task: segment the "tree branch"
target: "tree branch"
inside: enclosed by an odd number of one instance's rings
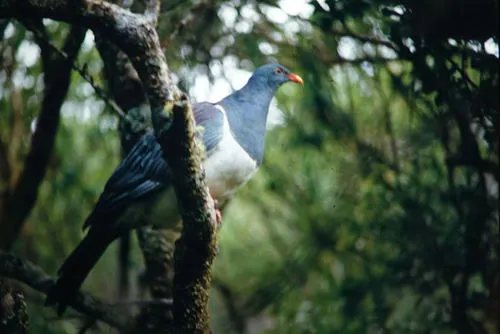
[[[144,281],[149,289],[151,297],[155,300],[159,299],[172,298],[174,270],[174,246],[179,234],[172,231],[156,231],[149,227],[143,227],[138,230],[137,234],[139,241],[139,245],[143,254],[146,270],[144,277]],[[156,305],[145,305],[137,319],[135,325],[136,330],[133,332],[161,333],[167,328],[171,327],[173,323],[172,312],[172,308],[162,304]]]
[[[80,67],[73,61],[71,61],[72,69],[79,73],[82,79],[83,79],[92,86],[96,95],[104,101],[121,119],[125,119],[126,121],[130,121],[126,116],[126,115],[113,99],[110,98],[99,85],[95,82],[93,78],[88,72],[86,66]],[[63,51],[59,49],[50,42],[47,35],[44,31],[44,28],[40,21],[40,24],[34,25],[28,23],[27,28],[31,30],[35,35],[39,42],[49,49],[63,58],[68,59],[68,55]],[[48,52],[44,53],[48,55]],[[42,57],[45,55],[42,53]]]
[[[103,60],[106,80],[114,98],[120,106],[127,114],[127,119],[133,119],[133,122],[124,122],[122,118],[119,125],[122,148],[122,152],[126,155],[151,123],[149,115],[145,115],[141,106],[146,100],[141,83],[135,70],[126,55],[117,48],[97,35],[96,44]],[[179,231],[154,231],[150,226],[137,229],[139,243],[144,259],[146,270],[144,280],[154,300],[172,298],[173,272],[173,257],[175,242],[179,235]],[[149,331],[153,331],[171,326],[173,321],[170,307],[166,309],[164,304],[145,304],[135,324],[137,331],[144,332],[146,327]],[[120,284],[121,298],[126,298],[124,292],[128,276],[127,264],[130,240],[130,235],[126,234],[120,240],[119,264],[121,269],[120,276]]]
[[[7,279],[0,277],[0,332],[14,334],[24,334],[28,333],[29,327],[27,310],[24,293],[20,288]]]
[[[126,118],[120,118],[119,123],[119,127],[122,157],[126,156],[147,127],[147,122],[140,117],[141,105],[147,101],[141,83],[135,70],[125,54],[119,50],[116,46],[97,35],[95,37],[96,46],[103,61],[104,65],[104,73],[109,91],[119,106],[126,114]],[[126,233],[119,238],[118,265],[118,288],[120,301],[129,298],[130,287],[129,260],[130,255],[131,233]],[[131,110],[138,110],[138,116]],[[124,120],[134,119],[131,123]]]
[[[332,32],[334,36],[345,37],[349,37],[360,41],[360,42],[386,46],[387,47],[397,52],[398,50],[397,45],[388,40],[385,40],[377,36],[365,35],[356,33],[346,27],[345,30],[333,29],[332,28]]]
[[[85,36],[85,30],[79,27],[73,27],[66,40],[64,51],[69,55],[67,59],[52,52],[41,43],[45,87],[41,113],[37,119],[36,128],[32,137],[30,151],[24,162],[24,168],[18,180],[6,200],[4,211],[1,217],[2,233],[0,237],[0,248],[5,250],[9,249],[17,239],[26,218],[29,214],[37,199],[39,186],[43,179],[52,152],[59,123],[60,110],[70,84],[71,67]]]
[[[135,108],[146,102],[144,91],[140,80],[137,73],[126,55],[118,48],[99,35],[95,35],[95,43],[104,64],[104,74],[108,87],[109,91],[116,102],[125,112],[130,109]]]
[[[169,143],[163,149],[164,154],[175,176],[173,181],[183,221],[183,227],[181,236],[176,244],[175,255],[175,269],[173,298],[174,302],[173,312],[174,316],[175,330],[181,333],[209,333],[208,297],[211,283],[211,267],[216,254],[215,219],[214,204],[206,185],[202,164],[201,151],[195,139],[195,122],[186,98],[173,106],[174,124],[163,140]]]
[[[171,80],[165,58],[161,50],[157,34],[154,28],[143,15],[132,13],[118,6],[99,0],[81,0],[77,1],[61,0],[46,1],[28,0],[2,0],[0,4],[0,17],[30,18],[41,17],[54,19],[82,25],[95,31],[113,42],[125,52],[133,63],[145,88],[152,110],[153,123],[157,131],[164,127],[169,127],[171,119],[168,114],[165,121],[161,114],[166,102],[173,102],[180,93]]]
[[[43,17],[66,21],[83,25],[94,30],[114,43],[124,51],[132,62],[142,82],[151,107],[152,121],[156,136],[162,148],[164,156],[173,172],[173,183],[183,221],[183,229],[181,237],[176,246],[175,256],[174,305],[175,333],[209,333],[208,310],[208,299],[211,277],[211,265],[215,257],[215,213],[212,200],[205,182],[200,150],[195,143],[194,119],[186,97],[182,96],[171,80],[165,58],[161,50],[157,34],[154,28],[143,15],[134,14],[103,1],[82,0],[78,1],[58,0],[48,1],[26,0],[3,0],[0,4],[0,16],[27,17]]]
[[[224,282],[219,279],[213,279],[213,286],[219,291],[220,295],[226,306],[228,315],[232,322],[234,332],[240,334],[245,333],[245,319],[242,313],[238,308],[236,304],[234,293],[228,285]]]
[[[46,294],[55,282],[53,278],[49,276],[40,268],[28,261],[22,260],[10,254],[4,253],[0,253],[0,276],[11,278],[23,283],[38,291]],[[114,307],[101,302],[90,295],[86,293],[79,292],[77,298],[69,305],[74,309],[84,314],[104,322],[122,331],[128,328],[128,319],[118,310]]]

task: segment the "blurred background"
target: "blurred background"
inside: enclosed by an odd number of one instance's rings
[[[236,194],[226,207],[220,237],[220,253],[215,261],[211,311],[213,333],[498,333],[499,304],[498,139],[498,0],[402,0],[251,1],[253,0],[164,1],[158,27],[170,68],[180,86],[188,91],[193,101],[216,101],[243,85],[256,67],[275,59],[304,78],[305,86],[284,85],[272,105],[264,164],[254,179]],[[82,237],[81,227],[108,178],[122,157],[117,115],[80,75],[73,71],[69,90],[61,110],[55,145],[33,206],[19,218],[24,224],[15,240],[0,239],[0,246],[32,261],[52,275]],[[20,22],[2,20],[0,28],[0,235],[14,219],[8,203],[11,187],[20,177],[27,163],[36,164],[38,159],[27,159],[44,97],[44,74],[43,43]],[[115,242],[85,282],[85,289],[111,301],[138,295],[143,264],[134,234],[125,261]],[[27,290],[31,331],[35,333],[76,333],[82,320],[70,312],[60,321],[52,310],[44,309],[42,295]],[[102,60],[89,31],[74,63],[88,72],[99,86],[107,87]],[[48,39],[60,49],[70,29],[68,25],[44,19]],[[119,265],[126,267],[126,279],[117,274]],[[139,3],[129,0],[122,5],[141,8]],[[102,324],[94,332],[112,332]]]

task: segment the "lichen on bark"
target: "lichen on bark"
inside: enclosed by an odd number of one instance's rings
[[[174,184],[183,220],[183,227],[181,236],[176,243],[175,256],[175,269],[173,298],[174,302],[173,312],[175,325],[174,332],[181,333],[209,333],[208,299],[211,281],[211,267],[216,255],[216,229],[214,204],[206,185],[202,163],[202,150],[195,136],[195,125],[192,113],[186,97],[174,105],[172,111],[174,123],[162,139],[169,144],[164,147],[164,154],[175,175]],[[180,138],[185,140],[173,140]]]

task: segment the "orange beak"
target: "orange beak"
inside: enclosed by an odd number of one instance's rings
[[[301,85],[305,84],[304,83],[303,79],[298,75],[293,73],[289,73],[291,74],[288,74],[289,79],[293,82],[297,83]]]

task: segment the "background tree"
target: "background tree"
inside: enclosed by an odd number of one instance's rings
[[[284,87],[276,99],[280,112],[273,113],[282,124],[269,132],[265,162],[257,176],[227,204],[220,236],[220,252],[215,263],[211,307],[212,330],[216,333],[495,333],[499,330],[498,215],[498,4],[495,0],[423,1],[164,1],[157,26],[167,59],[181,87],[187,87],[193,100],[216,100],[241,85],[254,67],[275,58],[306,79],[304,88]],[[0,237],[2,250],[13,245],[13,252],[53,273],[81,237],[80,227],[109,175],[120,159],[120,147],[126,148],[143,128],[117,130],[120,117],[79,74],[74,73],[61,110],[59,127],[52,125],[55,144],[52,150],[47,133],[35,140],[42,130],[45,101],[51,80],[63,88],[63,79],[48,76],[51,66],[58,66],[57,76],[70,75],[57,64],[60,59],[32,30],[34,24],[12,20],[2,22],[0,89]],[[43,21],[46,37],[103,87],[124,111],[140,116],[144,99],[136,78],[125,58],[99,44],[99,37],[87,32],[80,51],[70,41],[78,42],[79,31],[67,24]],[[122,282],[130,278],[130,284],[118,284],[116,249],[111,248],[90,276],[85,289],[112,302],[120,298],[144,299],[145,277],[135,238],[130,238],[132,251],[121,251]],[[40,294],[28,292],[26,297],[32,332],[76,331],[86,320],[80,317],[53,321],[53,311],[42,308]],[[37,200],[14,194],[22,189],[23,171],[27,166],[36,167],[35,180],[23,180]],[[135,12],[144,12],[143,3],[123,2]],[[137,305],[121,304],[122,309],[135,314]],[[41,157],[32,165],[33,151],[46,157],[46,168]]]

